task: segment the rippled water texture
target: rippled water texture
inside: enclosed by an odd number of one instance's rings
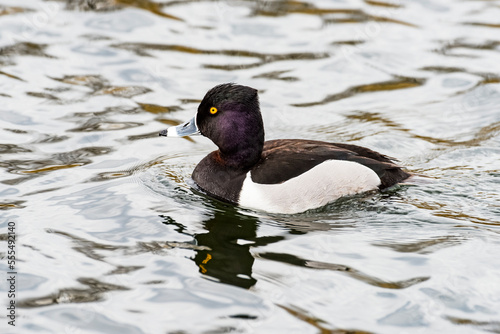
[[[17,224],[17,327],[7,326],[6,310],[0,312],[1,333],[406,333],[500,333],[500,2],[495,0],[235,1],[69,0],[65,1],[1,0],[0,11],[0,268],[7,273],[7,222]],[[254,212],[219,203],[191,189],[190,175],[197,162],[215,147],[207,138],[162,138],[157,132],[191,118],[207,89],[222,82],[235,82],[259,88],[267,139],[303,138],[363,145],[399,159],[418,179],[387,192],[344,199],[318,210],[291,216]],[[0,279],[2,306],[7,304],[7,284],[3,273]]]

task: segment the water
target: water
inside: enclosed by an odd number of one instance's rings
[[[411,2],[387,1],[93,1],[0,1],[0,142],[1,268],[7,277],[8,221],[17,225],[17,256],[16,327],[9,326],[6,310],[0,313],[2,333],[478,333],[500,333],[500,55],[500,1],[419,0]],[[420,177],[389,192],[347,198],[320,209],[292,216],[249,211],[217,202],[191,189],[190,175],[197,162],[215,148],[207,138],[161,138],[158,131],[191,118],[205,92],[214,85],[230,81],[259,88],[267,139],[303,138],[363,145],[394,157]],[[1,298],[7,306],[8,281],[1,277]]]

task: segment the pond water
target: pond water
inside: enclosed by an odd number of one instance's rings
[[[6,310],[0,312],[1,333],[500,333],[500,1],[473,0],[231,1],[76,0],[72,1],[1,0],[0,5],[0,255],[2,305],[8,305],[8,223],[16,224],[16,327],[10,326]],[[207,89],[224,82],[235,82],[259,89],[267,139],[302,138],[362,145],[394,157],[418,178],[391,191],[342,199],[326,207],[297,215],[274,215],[242,209],[213,200],[192,189],[190,175],[197,163],[216,147],[207,138],[158,138],[158,131],[191,118]]]

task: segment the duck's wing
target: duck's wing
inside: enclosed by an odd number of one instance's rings
[[[383,189],[391,186],[409,177],[410,175],[393,162],[390,158],[372,150],[359,146],[347,144],[340,144],[309,140],[284,139],[282,140],[274,140],[265,142],[261,160],[251,171],[251,177],[253,182],[263,184],[279,184],[304,173],[316,166],[328,160],[339,160],[356,162],[373,170],[379,177],[381,181],[379,188]]]

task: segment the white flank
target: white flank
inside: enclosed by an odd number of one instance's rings
[[[328,160],[316,166],[305,173],[279,184],[259,184],[253,182],[249,172],[247,175],[242,187],[239,200],[241,206],[273,213],[284,213],[289,214],[302,212],[306,210],[323,206],[341,197],[376,189],[381,183],[380,179],[376,173],[368,167],[352,161]]]

